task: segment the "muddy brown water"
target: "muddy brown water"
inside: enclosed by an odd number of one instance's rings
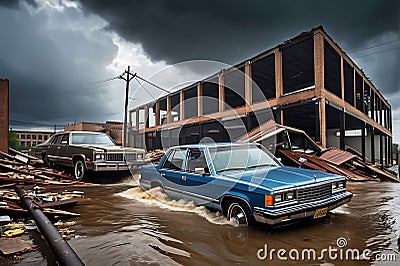
[[[70,211],[79,212],[81,216],[73,227],[78,237],[68,241],[87,265],[245,265],[368,265],[372,264],[385,265],[400,265],[398,240],[400,232],[400,184],[371,182],[367,183],[348,183],[348,190],[355,194],[350,203],[337,209],[324,218],[277,228],[272,228],[262,225],[246,228],[235,228],[221,215],[201,207],[196,207],[186,203],[182,206],[177,206],[175,202],[160,202],[150,197],[139,188],[134,186],[134,181],[124,183],[75,189],[85,191],[86,197]],[[19,261],[12,262],[21,265],[53,265],[57,263],[37,232],[31,232],[27,234],[37,246],[36,250],[22,255]],[[372,250],[367,260],[351,260],[355,255],[349,254],[347,260],[345,254],[348,249],[358,249],[360,254],[367,249]],[[299,260],[303,251],[314,249],[317,256],[315,260],[304,255],[306,260]],[[278,257],[276,252],[264,259],[266,246],[268,256],[271,249],[283,249],[287,252]],[[337,252],[333,252],[331,257],[326,253],[320,258],[322,249],[336,248]],[[340,250],[344,252],[340,260]]]

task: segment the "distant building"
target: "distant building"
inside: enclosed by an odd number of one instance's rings
[[[9,80],[0,78],[0,151],[7,152],[8,152],[8,138],[9,118]]]
[[[118,145],[122,145],[122,141],[123,135],[122,137],[123,129],[123,123],[121,122],[106,121],[106,123],[81,122],[65,126],[64,129],[66,131],[86,131],[101,132],[105,133],[111,137]]]
[[[43,131],[39,131],[19,130],[14,130],[14,131],[17,135],[18,140],[20,141],[21,147],[22,148],[27,148],[34,147],[44,142],[51,137],[54,133],[55,132]]]

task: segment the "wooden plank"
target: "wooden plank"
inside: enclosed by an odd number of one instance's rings
[[[43,180],[47,180],[52,178],[47,177],[47,176],[35,174],[24,170],[19,169],[15,169],[9,166],[2,163],[0,163],[0,167],[1,167],[10,171],[12,171],[18,173],[24,174],[30,176],[35,176],[33,177]]]

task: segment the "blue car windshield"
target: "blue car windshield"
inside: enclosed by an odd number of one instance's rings
[[[109,136],[105,134],[85,133],[72,133],[72,135],[71,144],[75,144],[79,145],[83,144],[90,145],[100,145],[115,146],[115,143],[111,140]]]
[[[234,170],[245,170],[259,167],[272,166],[277,166],[280,164],[278,162],[270,152],[264,149],[257,145],[248,145],[245,144],[241,145],[236,145],[219,147],[215,147],[209,148],[210,153],[214,167],[216,172],[220,172]]]

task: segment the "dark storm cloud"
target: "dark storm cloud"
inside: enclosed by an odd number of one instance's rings
[[[87,33],[64,26],[63,16],[55,16],[43,11],[35,10],[34,16],[21,4],[18,10],[13,8],[7,9],[0,7],[0,50],[2,54],[0,58],[0,77],[10,79],[10,114],[11,124],[30,126],[37,124],[63,124],[76,120],[86,120],[103,121],[106,113],[113,112],[113,108],[107,105],[109,100],[107,88],[91,91],[86,88],[76,89],[90,82],[108,78],[105,68],[112,60],[117,52],[117,48],[112,42],[111,37],[104,37],[101,33],[91,32]],[[62,12],[64,16],[80,18],[73,9],[66,9]],[[23,124],[16,124],[12,121],[23,121]]]
[[[37,7],[37,5],[35,1],[33,0],[0,0],[0,6],[2,6],[8,8],[16,9],[19,8],[20,4],[20,2],[25,2],[30,5],[34,7]]]
[[[66,90],[78,88],[82,85],[110,77],[105,67],[110,64],[117,54],[117,48],[107,33],[113,31],[129,42],[141,44],[146,54],[156,62],[161,59],[171,63],[194,59],[210,59],[233,64],[273,47],[285,40],[319,25],[323,25],[328,34],[347,52],[363,49],[400,38],[400,2],[395,0],[379,1],[372,0],[358,1],[295,1],[291,0],[273,1],[240,0],[218,1],[205,0],[201,1],[145,0],[121,1],[72,0],[79,2],[87,15],[86,20],[81,15],[81,9],[67,8],[57,15],[49,16],[45,11],[39,11],[44,1],[26,0],[14,1],[0,0],[0,77],[10,78],[11,108],[11,119],[41,121],[106,120],[108,115],[119,111],[121,106],[110,106],[108,88],[93,91],[79,90],[73,93],[63,94]],[[349,54],[387,97],[398,94],[400,89],[400,55],[398,43]],[[105,21],[103,32],[85,24],[93,18],[92,14],[101,16]],[[399,108],[400,101],[391,102],[393,109]],[[75,23],[79,30],[69,29],[67,25]],[[51,6],[64,1],[53,0]],[[27,7],[34,9],[36,13],[31,14]],[[378,53],[389,48],[395,48],[391,51]]]
[[[369,38],[387,31],[399,32],[399,1],[375,1],[371,0],[363,1],[293,1],[289,0],[279,1],[236,0],[226,1],[205,0],[201,1],[166,1],[162,0],[152,1],[143,0],[131,1],[112,1],[80,0],[87,11],[98,14],[110,23],[109,28],[117,32],[129,41],[141,43],[151,57],[158,60],[164,59],[171,63],[192,59],[210,59],[233,63],[272,47],[280,42],[301,32],[322,24],[332,36],[349,50],[360,46]]]

